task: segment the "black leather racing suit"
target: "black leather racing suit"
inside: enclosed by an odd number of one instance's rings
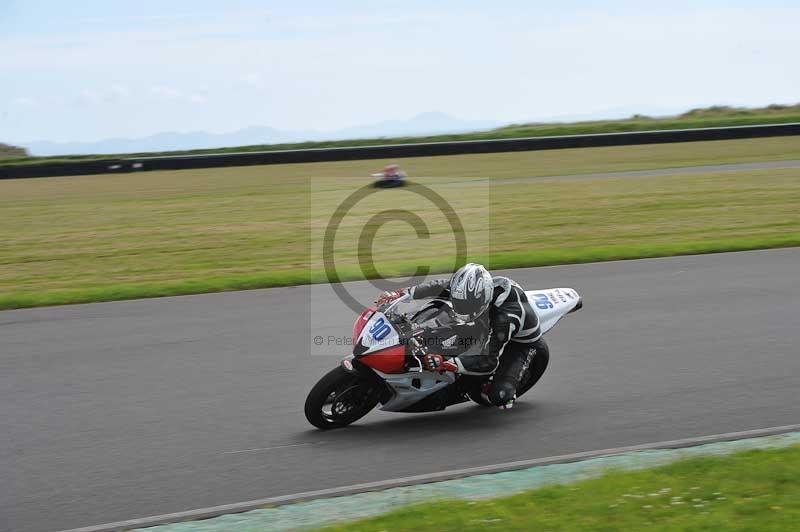
[[[536,343],[541,337],[538,317],[528,301],[526,294],[518,284],[508,278],[495,276],[493,280],[494,289],[492,302],[488,310],[471,324],[453,326],[453,333],[459,337],[445,340],[440,351],[444,356],[451,356],[462,374],[486,374],[495,373],[488,395],[490,401],[497,406],[503,405],[513,398],[520,380],[536,352]],[[408,292],[413,299],[433,298],[449,299],[449,280],[434,280],[409,288]]]

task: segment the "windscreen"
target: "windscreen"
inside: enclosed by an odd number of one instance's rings
[[[427,299],[419,300],[415,300],[409,297],[405,297],[395,302],[393,305],[384,310],[384,314],[394,323],[399,325],[404,324],[408,326],[414,325],[423,328],[430,329],[453,326],[454,322],[452,315],[452,310],[447,302],[440,300],[433,300]]]

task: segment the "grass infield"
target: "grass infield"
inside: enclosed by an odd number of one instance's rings
[[[725,457],[699,457],[657,468],[635,472],[611,472],[599,478],[576,483],[543,488],[508,497],[481,501],[432,501],[428,504],[409,507],[378,517],[323,529],[328,532],[341,531],[406,531],[533,530],[566,531],[580,530],[633,531],[647,530],[670,531],[717,530],[736,531],[795,531],[800,520],[800,445],[786,449],[749,451]]]
[[[0,309],[163,296],[301,284],[326,280],[314,252],[332,210],[352,191],[365,184],[382,161],[347,161],[342,162],[0,181]],[[402,163],[414,180],[444,195],[463,219],[469,236],[484,232],[483,245],[470,247],[468,259],[503,268],[793,246],[800,244],[800,168],[767,169],[652,176],[541,180],[535,177],[800,158],[800,137],[403,159]],[[446,221],[437,219],[434,207],[420,200],[409,190],[385,190],[366,199],[342,224],[343,240],[336,245],[336,269],[345,281],[365,277],[357,263],[357,233],[372,215],[388,208],[402,207],[415,212],[429,224],[430,237],[421,241],[409,226],[393,221],[380,229],[373,249],[377,271],[384,276],[402,276],[424,263],[437,273],[452,270],[453,238]]]

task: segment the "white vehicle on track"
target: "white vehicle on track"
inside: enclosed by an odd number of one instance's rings
[[[353,353],[342,360],[341,364],[322,377],[309,393],[305,405],[305,414],[309,422],[320,429],[332,429],[349,425],[364,416],[380,403],[382,410],[397,412],[426,412],[442,410],[449,406],[471,400],[484,406],[491,405],[480,392],[492,375],[469,375],[425,370],[421,361],[427,349],[413,340],[420,329],[448,327],[452,318],[451,303],[446,299],[414,300],[407,294],[389,303],[365,309],[355,322],[352,337]],[[543,335],[553,328],[561,318],[582,308],[583,302],[578,293],[569,287],[525,291],[527,298],[535,307]],[[549,362],[549,349],[543,338],[536,343],[536,352],[517,389],[517,398],[531,389],[542,376]]]

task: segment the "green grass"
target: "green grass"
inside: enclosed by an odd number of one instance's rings
[[[539,489],[509,497],[480,501],[432,501],[428,504],[408,507],[382,516],[323,529],[328,532],[339,531],[418,531],[523,530],[572,531],[576,530],[633,531],[647,530],[670,531],[722,530],[729,531],[796,531],[800,522],[800,445],[787,449],[745,452],[725,457],[706,457],[687,460],[662,467],[636,472],[613,472],[596,479],[570,484]]]
[[[392,144],[516,138],[584,134],[719,127],[800,122],[800,104],[792,105],[773,105],[763,108],[735,108],[723,106],[695,109],[677,116],[656,118],[637,115],[627,119],[591,121],[568,123],[535,123],[515,124],[491,130],[468,133],[410,137],[378,138],[257,145],[220,148],[132,154],[56,156],[44,157],[19,157],[3,160],[2,165],[34,164],[123,157],[237,152],[359,146],[382,144]]]
[[[323,281],[318,241],[333,209],[349,193],[367,182],[375,161],[345,162],[0,181],[0,309],[269,287]],[[800,159],[800,137],[408,159],[405,165],[414,179],[443,195],[463,218],[469,242],[469,259],[486,262],[492,268],[516,267],[800,245],[800,168],[657,176],[568,180],[527,179],[513,182],[498,179],[782,159]],[[454,245],[448,226],[433,206],[406,190],[384,190],[366,200],[345,219],[336,248],[336,263],[343,280],[363,278],[357,262],[357,235],[372,215],[388,208],[410,208],[429,223],[431,237],[420,241],[409,227],[395,222],[380,228],[374,250],[380,275],[406,275],[422,262],[438,273],[452,269]]]

